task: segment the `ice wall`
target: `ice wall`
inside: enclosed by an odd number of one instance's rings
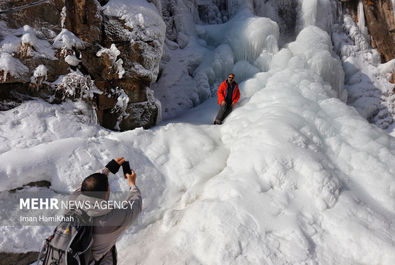
[[[299,3],[301,7],[300,13],[298,13],[299,20],[298,25],[299,31],[305,27],[311,25],[315,25],[330,33],[332,24],[335,22],[336,17],[336,13],[337,7],[336,9],[336,5],[340,4],[335,1],[331,0],[300,0]]]
[[[206,95],[215,95],[216,85],[224,79],[227,73],[231,72],[235,72],[237,81],[240,82],[252,76],[256,73],[263,70],[263,66],[256,62],[257,58],[262,54],[272,54],[278,50],[277,41],[279,37],[279,30],[277,24],[268,18],[251,16],[247,11],[244,11],[230,21],[224,24],[218,25],[203,26],[198,28],[198,35],[212,46],[217,47],[214,51],[210,52],[203,60],[202,64],[196,69],[195,74],[199,76],[206,75],[208,84],[204,84],[204,87],[210,87],[212,91],[207,91]]]
[[[216,96],[216,90],[229,72],[234,72],[236,76],[236,81],[240,83],[260,72],[269,71],[273,56],[279,51],[282,46],[287,47],[287,42],[295,40],[298,33],[304,28],[310,25],[314,25],[330,33],[332,23],[336,20],[337,5],[335,0],[287,1],[283,0],[279,1],[270,0],[265,2],[254,0],[243,1],[237,0],[200,1],[192,2],[187,0],[161,2],[166,14],[165,19],[169,29],[167,43],[162,63],[162,74],[154,87],[155,94],[162,103],[164,119],[173,117],[185,110],[201,103],[212,96]],[[334,55],[330,48],[326,55],[317,56],[308,63],[318,71],[322,71],[326,81],[330,82],[334,89],[343,100],[346,96],[343,91],[343,78]],[[214,10],[209,20],[211,24],[206,24],[200,19],[201,15],[199,8],[203,10]],[[325,70],[316,68],[318,63],[328,59],[329,64]],[[180,75],[168,69],[181,69],[185,69]],[[315,44],[305,43],[304,49]],[[180,5],[179,9],[173,8],[176,3]],[[174,18],[168,16],[173,12]],[[184,90],[186,84],[190,89]]]

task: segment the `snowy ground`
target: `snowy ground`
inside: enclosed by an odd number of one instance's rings
[[[324,30],[306,23],[294,42],[279,50],[274,47],[260,46],[259,39],[244,56],[237,52],[250,42],[232,43],[218,35],[235,28],[230,25],[201,27],[199,35],[205,42],[214,41],[216,47],[207,47],[218,60],[224,49],[232,51],[235,65],[240,61],[245,65],[260,67],[260,72],[240,83],[242,98],[223,126],[211,125],[218,109],[215,98],[211,98],[200,105],[171,120],[167,120],[150,130],[138,129],[121,133],[108,131],[92,123],[82,114],[90,112],[82,103],[66,103],[62,105],[51,105],[39,100],[26,102],[14,109],[0,113],[0,178],[1,196],[7,196],[7,190],[38,180],[50,180],[55,192],[71,192],[84,178],[114,157],[125,156],[138,174],[137,183],[143,194],[143,214],[118,242],[120,264],[364,264],[391,265],[395,263],[395,164],[395,140],[384,131],[369,123],[354,109],[338,98],[344,98],[343,87],[344,74],[341,62],[332,50],[331,38]],[[2,227],[0,229],[0,251],[17,251],[38,250],[41,241],[52,229],[47,227]],[[271,20],[242,15],[236,18],[248,25],[261,24],[265,30],[257,33],[275,45],[276,27]],[[110,178],[112,190],[126,190],[127,186],[120,173]],[[223,70],[216,68],[214,60],[203,72],[213,69],[213,84]]]

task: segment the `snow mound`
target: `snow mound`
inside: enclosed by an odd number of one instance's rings
[[[0,55],[0,68],[3,72],[3,73],[2,79],[3,81],[7,79],[7,75],[8,73],[12,76],[17,78],[21,78],[24,75],[28,73],[29,69],[18,59],[7,53],[2,52]]]
[[[34,50],[29,50],[27,55],[40,57],[47,58],[52,60],[56,60],[55,53],[50,43],[46,40],[44,40],[37,38],[35,30],[31,27],[27,25],[26,24],[23,28],[23,34],[21,38],[21,45],[30,45],[33,49]]]
[[[70,50],[74,47],[78,49],[83,49],[86,45],[86,43],[77,37],[71,32],[66,29],[62,29],[62,30],[54,39],[53,43],[53,47],[57,48],[58,49],[65,49]]]

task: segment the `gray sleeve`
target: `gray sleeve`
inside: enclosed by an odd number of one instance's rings
[[[98,226],[98,232],[102,232],[106,233],[111,231],[120,230],[124,231],[128,227],[137,219],[142,210],[142,197],[140,191],[136,186],[132,186],[129,191],[125,199],[128,203],[124,208],[120,209],[114,209],[106,215],[102,216],[96,218],[96,222],[95,226]]]
[[[142,199],[141,194],[139,190],[136,186],[132,186],[129,191],[126,199],[129,203],[127,208],[123,209],[115,209],[103,216],[96,217],[95,220],[93,238],[92,252],[95,259],[98,260],[109,251],[115,244],[117,240],[121,235],[138,217],[142,210]]]
[[[128,195],[126,199],[129,203],[127,209],[123,209],[117,210],[115,211],[117,212],[119,217],[123,219],[121,226],[126,226],[126,228],[125,229],[133,223],[137,218],[141,212],[142,210],[142,197],[139,189],[135,185],[130,187],[130,190]]]

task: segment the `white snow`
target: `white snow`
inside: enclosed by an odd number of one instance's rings
[[[56,60],[55,53],[50,44],[47,40],[44,40],[37,38],[35,30],[31,27],[27,25],[26,24],[23,28],[24,33],[21,38],[21,44],[29,44],[32,48],[33,46],[34,50],[30,50],[28,55],[33,56],[37,56],[51,59],[52,60]]]
[[[43,33],[36,30],[28,25],[26,25],[18,29],[12,29],[8,28],[6,24],[1,21],[0,26],[2,37],[0,44],[0,52],[5,52],[14,55],[14,53],[20,52],[21,49],[27,49],[25,56],[44,58],[52,60],[56,60],[55,53],[51,45],[47,40],[39,38],[36,36]],[[22,47],[24,46],[30,46],[28,47]]]
[[[120,57],[117,61],[117,57],[120,55],[120,51],[117,49],[115,44],[111,44],[110,48],[103,48],[99,50],[96,54],[96,56],[100,57],[104,54],[107,54],[112,62],[113,66],[117,69],[115,70],[118,74],[118,77],[121,79],[125,73],[125,71],[123,67],[123,61]]]
[[[74,47],[78,49],[83,49],[86,45],[86,43],[77,37],[71,32],[66,29],[62,29],[62,31],[54,38],[53,47],[57,48],[58,49],[66,49],[70,50]]]
[[[378,71],[381,73],[379,74],[385,75],[390,74],[395,72],[395,59],[393,59],[387,62],[388,63],[380,64],[378,67]]]
[[[96,56],[100,57],[104,53],[106,53],[113,62],[115,62],[117,58],[120,54],[120,51],[116,48],[115,44],[111,44],[111,45],[110,49],[104,48],[100,49],[97,53]]]
[[[33,76],[36,77],[46,77],[47,75],[48,70],[45,66],[41,64],[42,65],[37,66],[37,67],[34,71]]]
[[[395,260],[395,164],[395,139],[384,131],[369,123],[352,107],[346,105],[341,81],[344,77],[340,59],[334,54],[330,37],[320,22],[312,20],[301,29],[295,41],[280,48],[274,45],[278,28],[272,20],[256,18],[242,10],[226,23],[197,29],[203,41],[192,38],[184,49],[167,50],[159,84],[173,86],[159,99],[169,107],[186,100],[188,94],[197,101],[227,76],[221,76],[229,70],[242,69],[245,80],[240,80],[241,100],[222,126],[211,125],[218,109],[215,96],[188,111],[149,130],[137,129],[120,133],[108,131],[86,120],[83,104],[68,102],[61,105],[51,105],[40,100],[28,101],[11,110],[0,113],[0,186],[2,197],[10,189],[18,187],[27,182],[45,179],[50,181],[55,192],[69,192],[79,185],[83,178],[101,167],[114,157],[125,156],[137,173],[137,183],[143,194],[143,212],[137,223],[128,229],[117,244],[120,264],[314,264],[330,265],[339,264],[393,265]],[[36,250],[51,228],[0,226],[0,250],[7,251]],[[341,58],[345,69],[347,87],[356,81],[352,77],[362,70],[371,79],[375,73],[368,67],[356,70],[346,64],[346,59],[357,62],[360,57],[375,63],[374,52],[356,57],[360,50],[352,47],[343,49],[347,42],[340,33],[333,36],[344,43],[334,41],[336,48],[352,53]],[[246,33],[257,32],[265,39],[272,34],[270,48],[261,40],[254,41],[254,35],[242,35],[253,42],[220,38],[232,33],[225,30],[232,22],[240,34],[244,33],[235,20],[246,26]],[[320,10],[331,7],[331,1],[318,0],[307,3],[312,16],[319,19]],[[109,177],[112,191],[127,190],[126,183],[120,172]],[[119,97],[119,106],[123,107],[129,102]],[[250,23],[261,25],[262,29],[249,28]],[[392,63],[381,67],[386,74]],[[198,91],[192,82],[201,83]],[[327,23],[332,18],[322,17]],[[233,7],[237,1],[228,1]],[[248,47],[244,54],[241,47]]]
[[[33,75],[31,77],[31,83],[36,84],[37,84],[38,81],[40,84],[45,81],[46,81],[47,77],[47,74],[48,70],[45,66],[41,64],[42,65],[37,66],[33,73]]]
[[[18,78],[22,77],[23,75],[28,73],[29,69],[18,59],[7,53],[1,52],[0,55],[0,70],[4,71],[2,76],[1,78],[3,81],[7,79],[6,78],[8,73],[12,76]]]
[[[78,59],[77,58],[77,57],[73,55],[67,55],[65,58],[65,62],[70,65],[72,66],[76,66],[82,61]]]

